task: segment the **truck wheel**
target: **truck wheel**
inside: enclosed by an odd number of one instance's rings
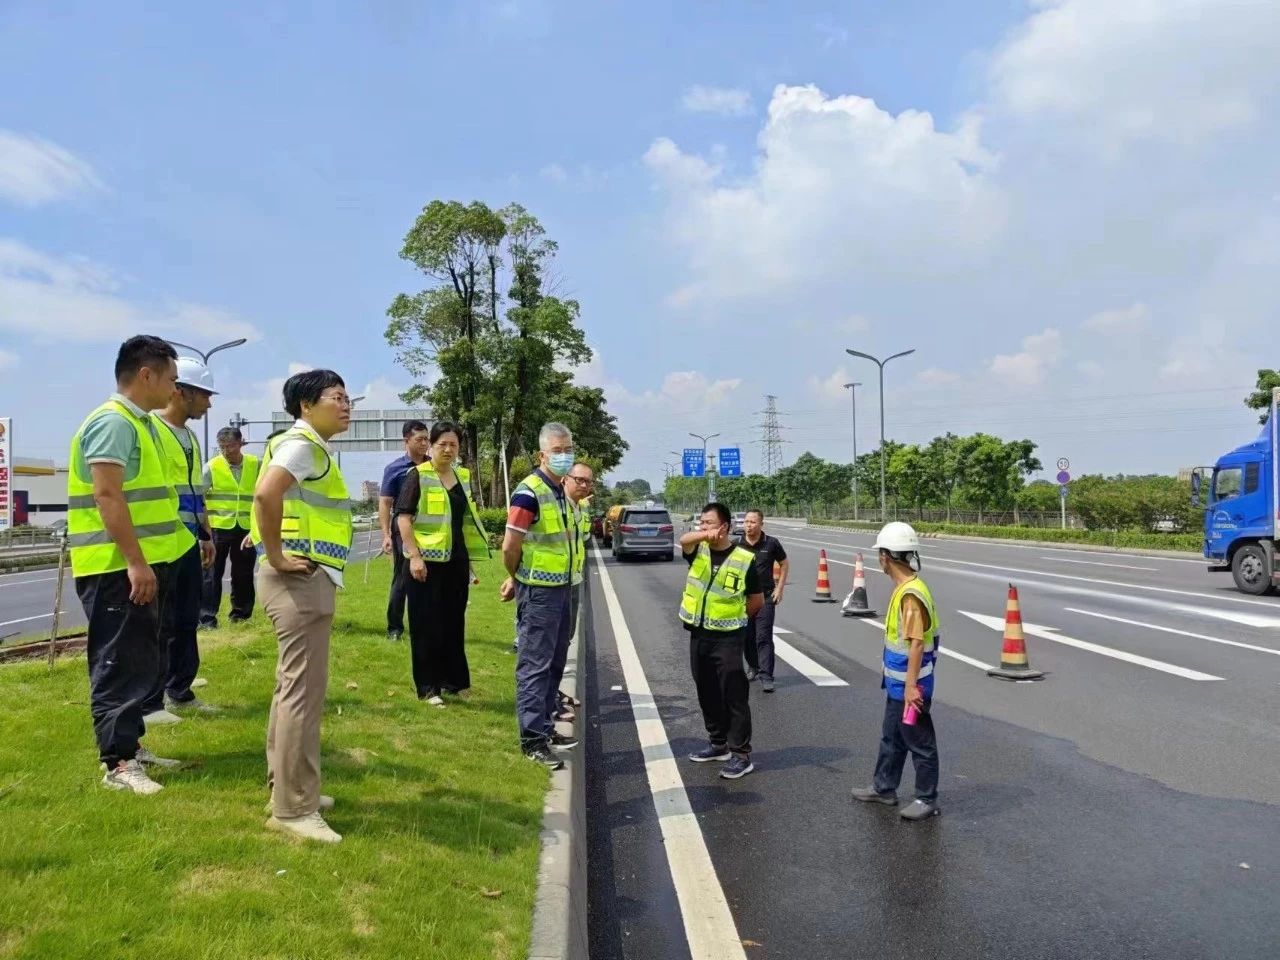
[[[1232,573],[1237,588],[1242,592],[1253,595],[1262,595],[1268,592],[1271,586],[1271,572],[1268,568],[1267,556],[1259,544],[1248,544],[1237,550],[1232,559]]]

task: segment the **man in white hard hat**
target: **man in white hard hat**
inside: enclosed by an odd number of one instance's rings
[[[165,407],[153,415],[161,456],[168,464],[171,481],[178,492],[181,552],[173,567],[173,580],[169,598],[161,617],[161,655],[164,679],[143,707],[147,724],[179,722],[181,712],[216,712],[190,690],[200,665],[197,636],[203,590],[203,570],[213,562],[214,546],[204,504],[203,458],[195,432],[186,424],[207,414],[215,394],[213,376],[204,363],[189,357],[178,357],[176,387]]]
[[[852,797],[856,800],[893,806],[898,802],[897,792],[908,753],[912,756],[915,773],[916,799],[899,812],[905,820],[920,821],[941,813],[937,803],[939,769],[936,739],[931,714],[935,662],[939,631],[937,612],[929,589],[920,576],[919,539],[914,529],[904,522],[892,522],[883,527],[875,544],[881,568],[892,579],[894,590],[886,611],[882,674],[882,686],[887,693],[880,746],[872,786],[852,789]]]

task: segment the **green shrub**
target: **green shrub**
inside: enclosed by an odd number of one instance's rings
[[[1195,552],[1201,552],[1204,540],[1200,534],[1170,534],[1138,531],[1086,530],[1013,526],[993,526],[972,524],[913,522],[913,526],[924,536],[935,534],[978,537],[1019,541],[1032,541],[1094,545],[1133,549],[1150,549]],[[848,521],[826,521],[828,525],[873,530],[879,525]]]

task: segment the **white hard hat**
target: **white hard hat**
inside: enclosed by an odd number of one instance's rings
[[[218,392],[214,388],[214,380],[211,372],[203,362],[197,359],[189,357],[179,357],[176,362],[177,368],[177,385],[198,389],[212,396]]]
[[[917,553],[920,547],[918,535],[910,524],[898,520],[885,525],[880,532],[875,542],[874,549],[885,550],[895,553]]]

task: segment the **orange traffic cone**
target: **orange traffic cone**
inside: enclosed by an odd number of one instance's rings
[[[1007,680],[1038,680],[1044,677],[1044,673],[1030,668],[1027,655],[1018,595],[1016,586],[1010,583],[1006,611],[1006,618],[1000,667],[988,670],[989,676]]]
[[[865,582],[865,578],[862,553],[856,555],[853,577],[853,588],[843,604],[842,613],[844,617],[875,617],[875,611],[869,608]]]
[[[820,552],[815,593],[812,602],[829,603],[836,602],[831,594],[827,558],[824,548]]]

